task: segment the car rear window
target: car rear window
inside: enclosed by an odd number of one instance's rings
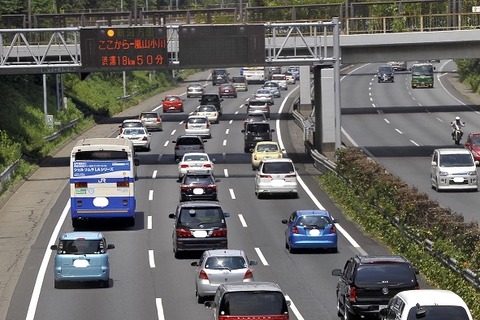
[[[261,144],[263,145],[258,145],[257,150],[257,151],[266,152],[271,152],[278,151],[278,149],[277,145],[273,144]]]
[[[186,207],[181,209],[180,216],[178,220],[179,224],[190,227],[196,227],[204,223],[207,227],[219,227],[224,226],[225,222],[223,212],[220,208],[216,207],[201,207],[203,208],[195,207]]]
[[[103,244],[101,240],[64,240],[60,242],[59,249],[64,254],[85,254],[104,253],[104,249],[102,244]]]
[[[257,100],[250,100],[248,104],[250,105],[248,106],[265,106],[266,104],[266,102],[265,101]]]
[[[143,118],[157,118],[158,116],[158,114],[154,113],[142,113],[141,116]]]
[[[270,173],[274,174],[289,173],[294,172],[294,168],[292,163],[288,162],[267,162],[263,163],[263,173]]]
[[[216,111],[216,108],[213,106],[199,106],[197,110],[200,112],[212,112]]]
[[[205,264],[205,268],[208,269],[225,269],[230,270],[243,269],[248,267],[248,266],[245,260],[242,256],[231,256],[227,257],[221,256],[222,257],[217,257],[213,256],[215,257],[210,257],[206,260]]]
[[[211,176],[209,175],[187,175],[184,180],[184,184],[202,185],[206,185],[213,184],[214,182]]]
[[[184,137],[177,140],[177,142],[178,145],[201,145],[202,143],[200,139],[201,138],[195,137]]]
[[[245,82],[245,78],[243,77],[233,77],[232,82],[235,83],[243,83]]]
[[[326,227],[328,225],[332,224],[331,220],[327,217],[323,216],[301,216],[297,221],[296,225],[299,226],[307,226],[305,227],[312,226],[317,226],[317,227],[322,229]]]
[[[453,319],[458,320],[468,320],[469,316],[463,307],[459,306],[443,306],[439,305],[431,306],[423,306],[422,304],[421,308],[426,311],[425,317],[421,319],[428,320],[449,320]],[[416,313],[419,307],[415,306],[410,309],[408,315],[407,320],[418,320]]]
[[[230,292],[225,294],[220,304],[219,310],[221,315],[279,315],[288,314],[288,309],[284,295],[280,292],[266,291],[250,291],[246,292]]]
[[[270,131],[270,127],[268,123],[248,123],[247,126],[246,131],[249,132],[253,132],[257,133],[262,132],[266,132]]]
[[[217,96],[203,96],[202,98],[202,102],[217,102],[219,101],[219,97]]]
[[[202,124],[207,122],[207,119],[205,118],[189,118],[188,121],[188,123],[193,124]]]
[[[404,263],[373,263],[361,266],[358,268],[355,277],[355,282],[360,284],[361,283],[377,283],[381,284],[383,282],[405,284],[414,283],[416,280],[413,272],[408,264]]]

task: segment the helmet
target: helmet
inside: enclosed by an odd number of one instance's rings
[[[457,116],[456,115],[455,120],[460,120],[460,118],[461,117]]]

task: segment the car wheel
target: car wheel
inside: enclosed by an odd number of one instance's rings
[[[198,303],[203,304],[205,302],[205,298],[199,295],[198,292],[199,291],[196,291],[196,295],[197,301]]]
[[[355,314],[351,313],[348,311],[346,302],[344,300],[344,310],[343,319],[346,320],[356,320],[357,318],[357,316]]]
[[[290,254],[292,254],[296,253],[296,249],[293,248],[291,244],[288,246],[288,250]]]
[[[135,226],[135,218],[131,217],[133,218],[127,218],[125,224],[127,227],[131,227]]]
[[[338,248],[336,247],[332,248],[330,250],[331,253],[337,253],[338,252]]]
[[[297,199],[299,197],[298,194],[299,193],[293,193],[292,196],[293,199]]]
[[[110,280],[108,279],[100,282],[100,286],[103,288],[109,288],[110,286]]]
[[[82,221],[78,219],[72,219],[72,226],[74,230],[76,230],[82,228],[83,225],[83,221]]]
[[[174,249],[174,256],[177,260],[178,259],[182,257],[182,253],[177,250]]]
[[[54,287],[55,289],[59,289],[63,288],[63,283],[60,281],[54,280]]]

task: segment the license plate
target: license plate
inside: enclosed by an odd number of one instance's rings
[[[89,264],[88,260],[82,259],[78,259],[73,262],[73,266],[76,268],[85,268],[89,266]]]
[[[203,238],[207,237],[207,231],[199,230],[197,231],[193,231],[192,233],[195,238]]]
[[[462,183],[464,182],[464,178],[462,177],[454,177],[453,180],[455,183]]]
[[[204,192],[203,188],[195,188],[194,187],[193,192],[195,195],[200,195],[204,194]]]
[[[316,229],[311,229],[313,230],[309,230],[309,235],[312,236],[319,236],[320,234],[320,230]]]

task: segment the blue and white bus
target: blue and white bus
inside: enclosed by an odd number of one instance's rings
[[[71,217],[73,228],[81,227],[82,222],[97,219],[124,219],[129,227],[135,224],[135,211],[136,205],[135,194],[136,167],[140,163],[135,156],[132,142],[127,139],[105,138],[90,138],[80,140],[72,150],[70,160]]]

